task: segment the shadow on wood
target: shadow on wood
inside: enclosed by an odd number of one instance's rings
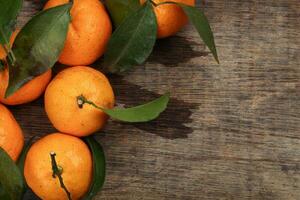
[[[198,57],[205,57],[210,53],[202,51],[197,51],[192,47],[199,46],[199,44],[193,41],[192,41],[185,37],[179,36],[174,36],[172,37],[167,38],[159,40],[158,40],[150,57],[147,61],[150,63],[157,63],[165,65],[165,66],[172,67],[176,66],[180,63],[187,63],[190,59]]]
[[[199,104],[195,103],[189,103],[184,101],[171,98],[167,110],[164,111],[159,118],[153,121],[145,123],[125,124],[123,125],[129,126],[133,126],[137,128],[160,136],[168,139],[187,138],[189,134],[193,132],[192,128],[188,127],[187,124],[192,122],[191,116],[192,114],[192,110],[197,109]],[[142,88],[140,86],[136,85],[124,80],[122,76],[115,75],[111,75],[110,80],[115,89],[115,93],[117,101],[117,103],[124,104],[128,107],[129,106],[135,106],[140,104],[155,99],[161,95]]]

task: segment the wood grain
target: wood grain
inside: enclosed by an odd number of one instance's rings
[[[158,41],[152,56],[147,63],[123,75],[110,77],[119,103],[135,105],[168,91],[173,94],[169,109],[157,120],[147,124],[129,125],[110,121],[104,131],[95,135],[105,149],[108,164],[107,169],[107,179],[103,190],[95,199],[246,199],[296,200],[300,198],[300,27],[300,0],[281,0],[249,1],[231,0],[225,1],[211,0],[202,4],[214,30],[221,64],[217,65],[200,40],[195,30],[189,25],[175,37]],[[34,135],[41,136],[55,131],[47,119],[43,107],[43,99],[24,106],[10,107],[24,130],[27,139]],[[19,19],[21,27],[42,6],[40,1],[25,1],[24,9]],[[29,193],[25,199],[34,199],[33,195]]]

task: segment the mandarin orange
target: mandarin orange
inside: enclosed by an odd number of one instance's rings
[[[0,147],[4,149],[10,156],[15,162],[18,158],[20,153],[21,153],[24,143],[24,139],[22,131],[19,125],[12,114],[4,105],[0,104]]]
[[[37,77],[30,81],[18,90],[13,94],[7,98],[5,98],[5,93],[8,86],[9,80],[9,71],[7,67],[2,71],[0,71],[0,102],[4,104],[11,105],[16,105],[28,103],[38,98],[45,90],[47,85],[50,81],[51,80],[52,72],[53,71],[49,70],[45,73]],[[16,30],[12,35],[10,39],[10,40],[11,45],[14,41],[16,37],[20,30]],[[5,59],[6,55],[6,54],[1,45],[0,46],[0,59]]]
[[[92,68],[84,66],[78,66],[74,67],[68,68],[59,73],[48,86],[45,93],[45,109],[48,116],[54,127],[61,132],[70,134],[76,136],[87,136],[103,128],[108,118],[106,114],[100,110],[95,108],[91,105],[85,105],[81,108],[77,102],[78,97],[82,95],[87,99],[99,106],[108,109],[113,108],[114,104],[114,95],[113,90],[107,78],[100,72]]]
[[[178,5],[172,4],[162,4],[164,5],[159,5],[154,8],[155,13],[156,15],[158,27],[157,37],[160,38],[165,38],[171,36],[175,34],[182,29],[182,27],[188,23],[188,18],[182,9]],[[171,0],[173,2],[181,3],[186,5],[195,6],[195,0]],[[169,1],[169,0],[152,0],[157,4]],[[147,0],[140,0],[141,3],[143,3]]]
[[[97,0],[74,0],[73,6],[71,10],[71,14],[72,20],[69,26],[67,37],[64,48],[59,58],[59,62],[63,64],[72,66],[81,65],[88,65],[92,63],[102,56],[106,48],[108,42],[110,38],[112,30],[112,25],[108,14],[106,10],[101,1]],[[67,3],[70,1],[68,0],[49,0],[45,5],[44,9],[46,9]]]
[[[56,153],[55,159],[58,166],[61,171],[61,175],[63,178],[64,185],[71,194],[71,198],[74,200],[80,199],[88,190],[91,183],[93,174],[92,169],[92,155],[87,145],[79,138],[59,133],[55,133],[46,136],[34,143],[29,150],[26,156],[24,168],[24,175],[28,185],[36,195],[45,200],[61,200],[68,199],[66,192],[62,189],[58,178],[53,176],[51,157],[50,153]]]

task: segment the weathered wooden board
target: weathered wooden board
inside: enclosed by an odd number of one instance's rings
[[[190,26],[174,37],[159,41],[150,59],[147,63],[124,75],[110,77],[119,103],[135,105],[170,90],[173,95],[169,109],[156,121],[146,124],[131,125],[110,122],[102,133],[97,134],[97,138],[104,146],[107,157],[107,180],[103,190],[96,199],[270,199],[275,200],[300,199],[300,0],[266,0],[262,1],[220,0],[209,0],[202,4],[215,33],[221,64],[217,65],[200,40],[194,29]],[[55,131],[48,121],[43,108],[43,100],[40,99],[30,104],[11,108],[26,134],[27,139],[33,135],[41,136]],[[37,1],[26,1],[20,20],[20,25],[24,24],[42,5]],[[33,199],[30,193],[26,199]]]

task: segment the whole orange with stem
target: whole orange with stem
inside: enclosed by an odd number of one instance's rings
[[[0,104],[0,147],[6,151],[11,158],[15,161],[17,160],[22,150],[24,143],[24,139],[22,131],[19,125],[12,114],[4,105]]]
[[[93,174],[92,169],[92,155],[87,145],[80,139],[76,137],[59,133],[55,133],[46,136],[34,143],[29,150],[26,156],[24,167],[24,174],[27,184],[38,197],[45,200],[59,200],[68,199],[67,193],[61,188],[59,180],[57,176],[53,177],[52,162],[51,154],[55,154],[55,160],[63,178],[63,182],[71,196],[72,200],[80,199],[88,190],[91,183]]]
[[[175,34],[182,29],[182,27],[188,23],[188,18],[182,9],[182,8],[177,5],[173,4],[164,4],[160,5],[154,6],[154,10],[156,15],[158,27],[157,37],[160,38],[165,38],[171,36]],[[170,2],[170,1],[184,4],[192,6],[195,6],[195,0],[153,0],[153,2],[157,4],[165,2]],[[140,0],[141,4],[142,3],[146,2],[146,0]]]
[[[74,2],[71,10],[71,14],[72,20],[70,24],[64,48],[59,58],[59,62],[63,64],[72,66],[81,65],[88,65],[94,62],[103,55],[112,32],[112,25],[108,14],[106,10],[101,1],[97,0],[74,0]],[[49,0],[45,5],[44,9],[46,9],[67,3],[70,1],[68,0]]]
[[[113,90],[107,78],[100,72],[90,67],[82,66],[77,66],[75,67],[67,68],[59,73],[48,86],[45,93],[45,109],[48,116],[54,127],[61,132],[77,136],[87,136],[103,128],[108,118],[106,114],[100,110],[95,108],[91,105],[80,106],[77,99],[82,96],[103,108],[109,109],[114,107],[115,100]]]
[[[4,104],[11,105],[16,105],[28,103],[38,98],[45,90],[48,83],[50,82],[52,74],[52,71],[50,70],[39,76],[30,81],[18,90],[13,94],[7,98],[5,98],[5,93],[8,86],[9,80],[9,70],[7,66],[3,71],[0,71],[0,102]],[[1,45],[0,46],[0,59],[4,60],[6,56],[6,53]],[[10,39],[10,40],[11,45],[14,41],[19,31],[20,30],[16,30],[12,35]]]

